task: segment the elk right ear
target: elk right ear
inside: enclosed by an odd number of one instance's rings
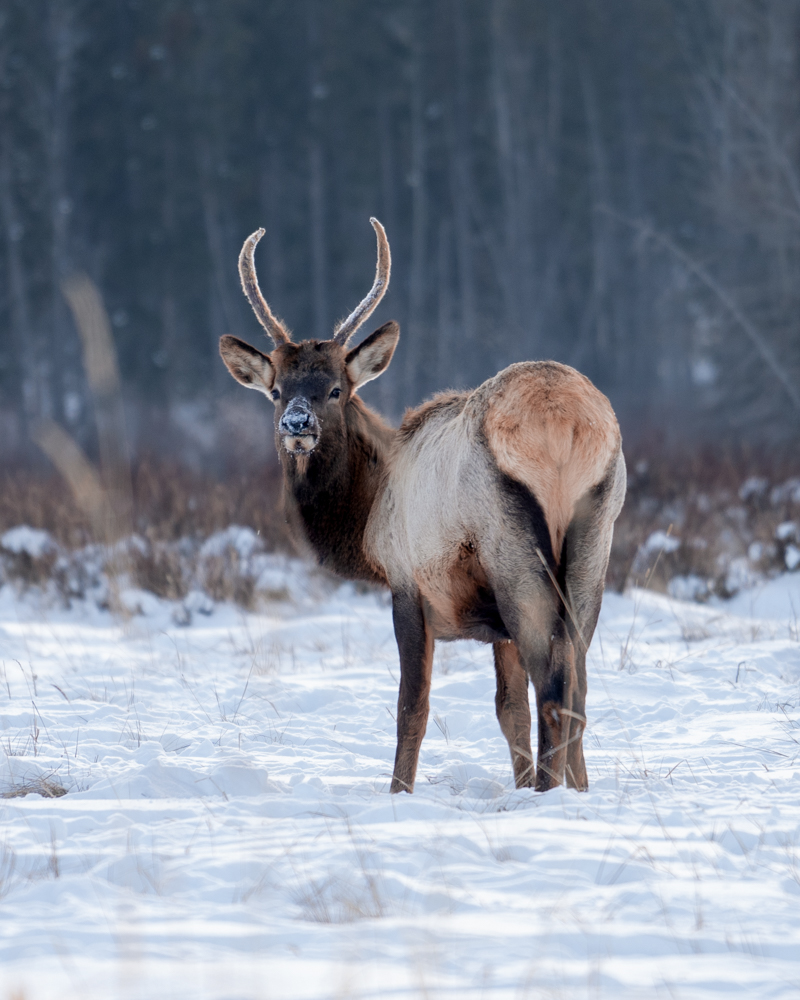
[[[246,343],[230,335],[224,335],[221,339],[219,348],[222,359],[234,379],[241,384],[267,394],[272,388],[275,378],[275,369],[269,357]]]
[[[373,333],[347,354],[346,363],[348,373],[353,383],[354,391],[367,382],[377,377],[389,366],[401,332],[399,326],[395,321],[389,321]]]

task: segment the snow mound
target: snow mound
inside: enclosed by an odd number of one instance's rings
[[[203,558],[223,556],[227,550],[232,549],[237,552],[240,558],[249,559],[254,553],[263,549],[263,545],[257,533],[251,528],[234,525],[209,536],[201,546],[199,555]]]
[[[741,617],[795,622],[800,620],[800,574],[787,574],[772,580],[766,581],[740,592],[722,604],[728,614]]]
[[[658,530],[651,533],[641,548],[643,552],[649,554],[660,552],[670,553],[678,550],[681,544],[680,539],[662,530]]]
[[[672,597],[682,601],[702,601],[708,598],[710,591],[709,581],[695,574],[674,576],[668,583],[668,594]]]
[[[15,554],[25,554],[34,559],[39,559],[56,551],[58,547],[51,535],[46,531],[22,525],[6,531],[0,538],[0,547]]]

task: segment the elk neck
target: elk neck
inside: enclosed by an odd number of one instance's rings
[[[315,554],[320,565],[344,578],[386,583],[383,572],[368,561],[364,552],[364,535],[370,512],[384,481],[390,451],[397,432],[388,426],[380,416],[366,406],[355,394],[345,406],[345,430],[334,438],[324,436],[310,455],[298,457],[279,449],[284,477],[286,510],[291,526],[302,535]]]

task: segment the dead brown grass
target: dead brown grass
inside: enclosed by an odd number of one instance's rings
[[[206,559],[203,564],[203,575],[201,583],[204,591],[215,601],[232,601],[248,609],[253,606],[255,595],[255,580],[240,571],[240,560],[237,552],[229,547],[222,555],[214,556]]]
[[[38,794],[44,798],[54,798],[63,796],[68,793],[61,785],[54,781],[42,778],[38,778],[31,781],[23,783],[14,787],[10,790],[0,793],[0,798],[6,799],[24,797],[32,793]]]
[[[781,497],[777,488],[800,475],[800,456],[747,449],[699,449],[692,453],[671,452],[651,446],[626,454],[628,466],[628,490],[625,505],[616,526],[607,581],[609,588],[619,590],[630,584],[644,585],[663,592],[673,577],[694,575],[711,581],[710,593],[728,597],[726,581],[731,561],[746,558],[752,571],[768,574],[785,570],[786,540],[776,539],[776,527],[790,520],[800,524],[800,504],[792,499],[789,491]],[[653,532],[667,531],[681,543],[672,551],[654,550],[645,557],[640,549]]]
[[[281,490],[281,473],[277,462],[261,470],[233,475],[223,480],[190,469],[177,463],[144,457],[136,463],[133,473],[134,529],[151,543],[172,542],[184,538],[204,538],[235,523],[250,527],[259,532],[267,551],[293,551],[279,503]],[[46,474],[20,468],[5,471],[0,478],[0,533],[21,524],[49,531],[59,544],[67,549],[76,548],[93,540],[91,527],[58,473]],[[162,580],[161,589],[169,589],[172,568],[162,552],[153,569],[155,577]]]
[[[233,548],[203,560],[197,559],[197,543],[235,523],[258,531],[266,552],[294,552],[280,507],[281,477],[279,465],[219,479],[174,463],[144,457],[133,468],[133,526],[139,540],[128,546],[123,556],[124,570],[132,585],[170,600],[183,600],[192,588],[199,586],[215,601],[234,601],[247,609],[255,605],[255,583]],[[0,476],[0,534],[20,524],[49,532],[60,547],[33,559],[27,552],[16,553],[0,548],[0,571],[21,590],[53,583],[66,604],[96,582],[80,559],[72,559],[69,553],[96,540],[91,522],[59,475],[19,469],[7,471]]]
[[[699,450],[693,453],[677,453],[651,446],[627,453],[629,480],[627,499],[616,527],[607,580],[608,588],[618,590],[637,583],[663,592],[676,576],[692,576],[708,581],[708,594],[729,595],[731,588],[730,566],[737,558],[747,571],[770,575],[784,570],[787,544],[800,544],[800,501],[775,488],[800,475],[800,457],[763,452]],[[236,523],[258,531],[266,551],[292,553],[293,547],[280,506],[281,472],[277,462],[260,470],[216,478],[175,463],[143,457],[133,469],[133,527],[145,544],[130,551],[131,573],[135,585],[171,600],[183,599],[191,587],[200,585],[213,600],[233,600],[246,607],[254,601],[253,581],[238,565],[238,554],[232,549],[199,563],[193,558],[184,558],[179,544],[184,538],[197,542]],[[59,476],[19,469],[5,471],[0,478],[0,533],[21,523],[50,532],[64,551],[92,542],[91,526]],[[52,575],[61,572],[50,553],[35,561],[26,554],[4,554],[6,575],[25,587],[44,583]],[[673,551],[642,551],[647,538],[660,529],[679,541]],[[792,520],[798,525],[798,539],[775,537],[778,526]],[[71,594],[66,582],[60,589]]]

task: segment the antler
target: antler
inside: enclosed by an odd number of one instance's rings
[[[377,307],[385,293],[389,283],[391,266],[391,257],[389,245],[384,228],[377,219],[371,217],[370,221],[376,233],[377,241],[377,262],[375,279],[372,288],[368,294],[351,314],[336,326],[333,338],[334,342],[344,347],[353,335]]]
[[[256,246],[265,233],[265,228],[260,228],[245,240],[239,258],[239,272],[244,292],[257,318],[276,346],[291,342],[291,337],[283,325],[272,313],[260,290],[256,274],[253,257]]]

